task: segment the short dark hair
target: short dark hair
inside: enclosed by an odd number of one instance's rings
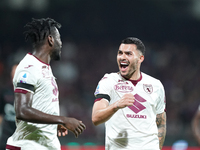
[[[143,43],[140,39],[133,37],[127,37],[126,39],[122,40],[122,42],[120,43],[127,44],[135,44],[137,46],[137,50],[141,51],[144,56],[145,54],[145,47]]]
[[[39,46],[43,42],[45,38],[52,34],[55,30],[55,26],[56,28],[60,28],[61,26],[61,24],[57,22],[53,19],[49,18],[45,18],[37,19],[32,18],[32,21],[26,24],[25,27],[26,28],[28,28],[28,30],[24,32],[25,36],[25,38],[26,42],[29,38],[30,39],[33,45],[33,47]]]

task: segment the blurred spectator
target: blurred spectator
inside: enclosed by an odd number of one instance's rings
[[[0,97],[0,120],[3,122],[0,122],[2,130],[2,133],[0,137],[0,150],[5,150],[7,140],[14,132],[16,127],[15,122],[15,117],[14,102],[14,93],[13,89],[12,80],[14,76],[15,70],[17,66],[17,64],[14,64],[12,67],[11,72],[11,76],[10,81],[7,86],[4,87],[1,92]]]

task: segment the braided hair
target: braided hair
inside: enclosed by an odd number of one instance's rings
[[[58,28],[62,27],[61,26],[61,24],[60,24],[53,19],[49,18],[45,18],[37,19],[32,18],[32,22],[27,23],[25,26],[25,28],[28,28],[28,30],[24,32],[25,36],[25,40],[28,41],[28,39],[30,39],[32,43],[34,48],[41,45],[42,43],[43,45],[44,40],[55,31],[55,27]]]

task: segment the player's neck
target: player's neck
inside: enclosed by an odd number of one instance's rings
[[[141,74],[140,70],[136,70],[138,71],[135,71],[131,77],[131,78],[128,79],[130,80],[139,80],[141,76]]]
[[[49,64],[51,59],[49,54],[44,50],[46,49],[41,49],[39,50],[34,50],[32,54],[36,57],[43,62],[47,64]]]

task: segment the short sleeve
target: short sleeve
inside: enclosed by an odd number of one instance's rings
[[[35,92],[35,88],[37,83],[37,78],[38,78],[36,73],[38,72],[32,67],[31,69],[21,70],[17,71],[15,75],[13,81],[14,87],[15,92],[17,92],[21,90],[23,90],[33,93]]]
[[[111,91],[112,87],[111,89],[111,84],[108,83],[110,83],[109,79],[110,81],[108,74],[105,74],[104,76],[99,82],[96,89],[94,94],[96,98],[104,98],[108,100],[109,102],[110,100]]]
[[[159,94],[156,108],[156,114],[159,114],[164,112],[166,108],[166,102],[165,91],[163,86],[161,82],[159,81],[160,82],[159,87],[159,93],[157,94]]]

